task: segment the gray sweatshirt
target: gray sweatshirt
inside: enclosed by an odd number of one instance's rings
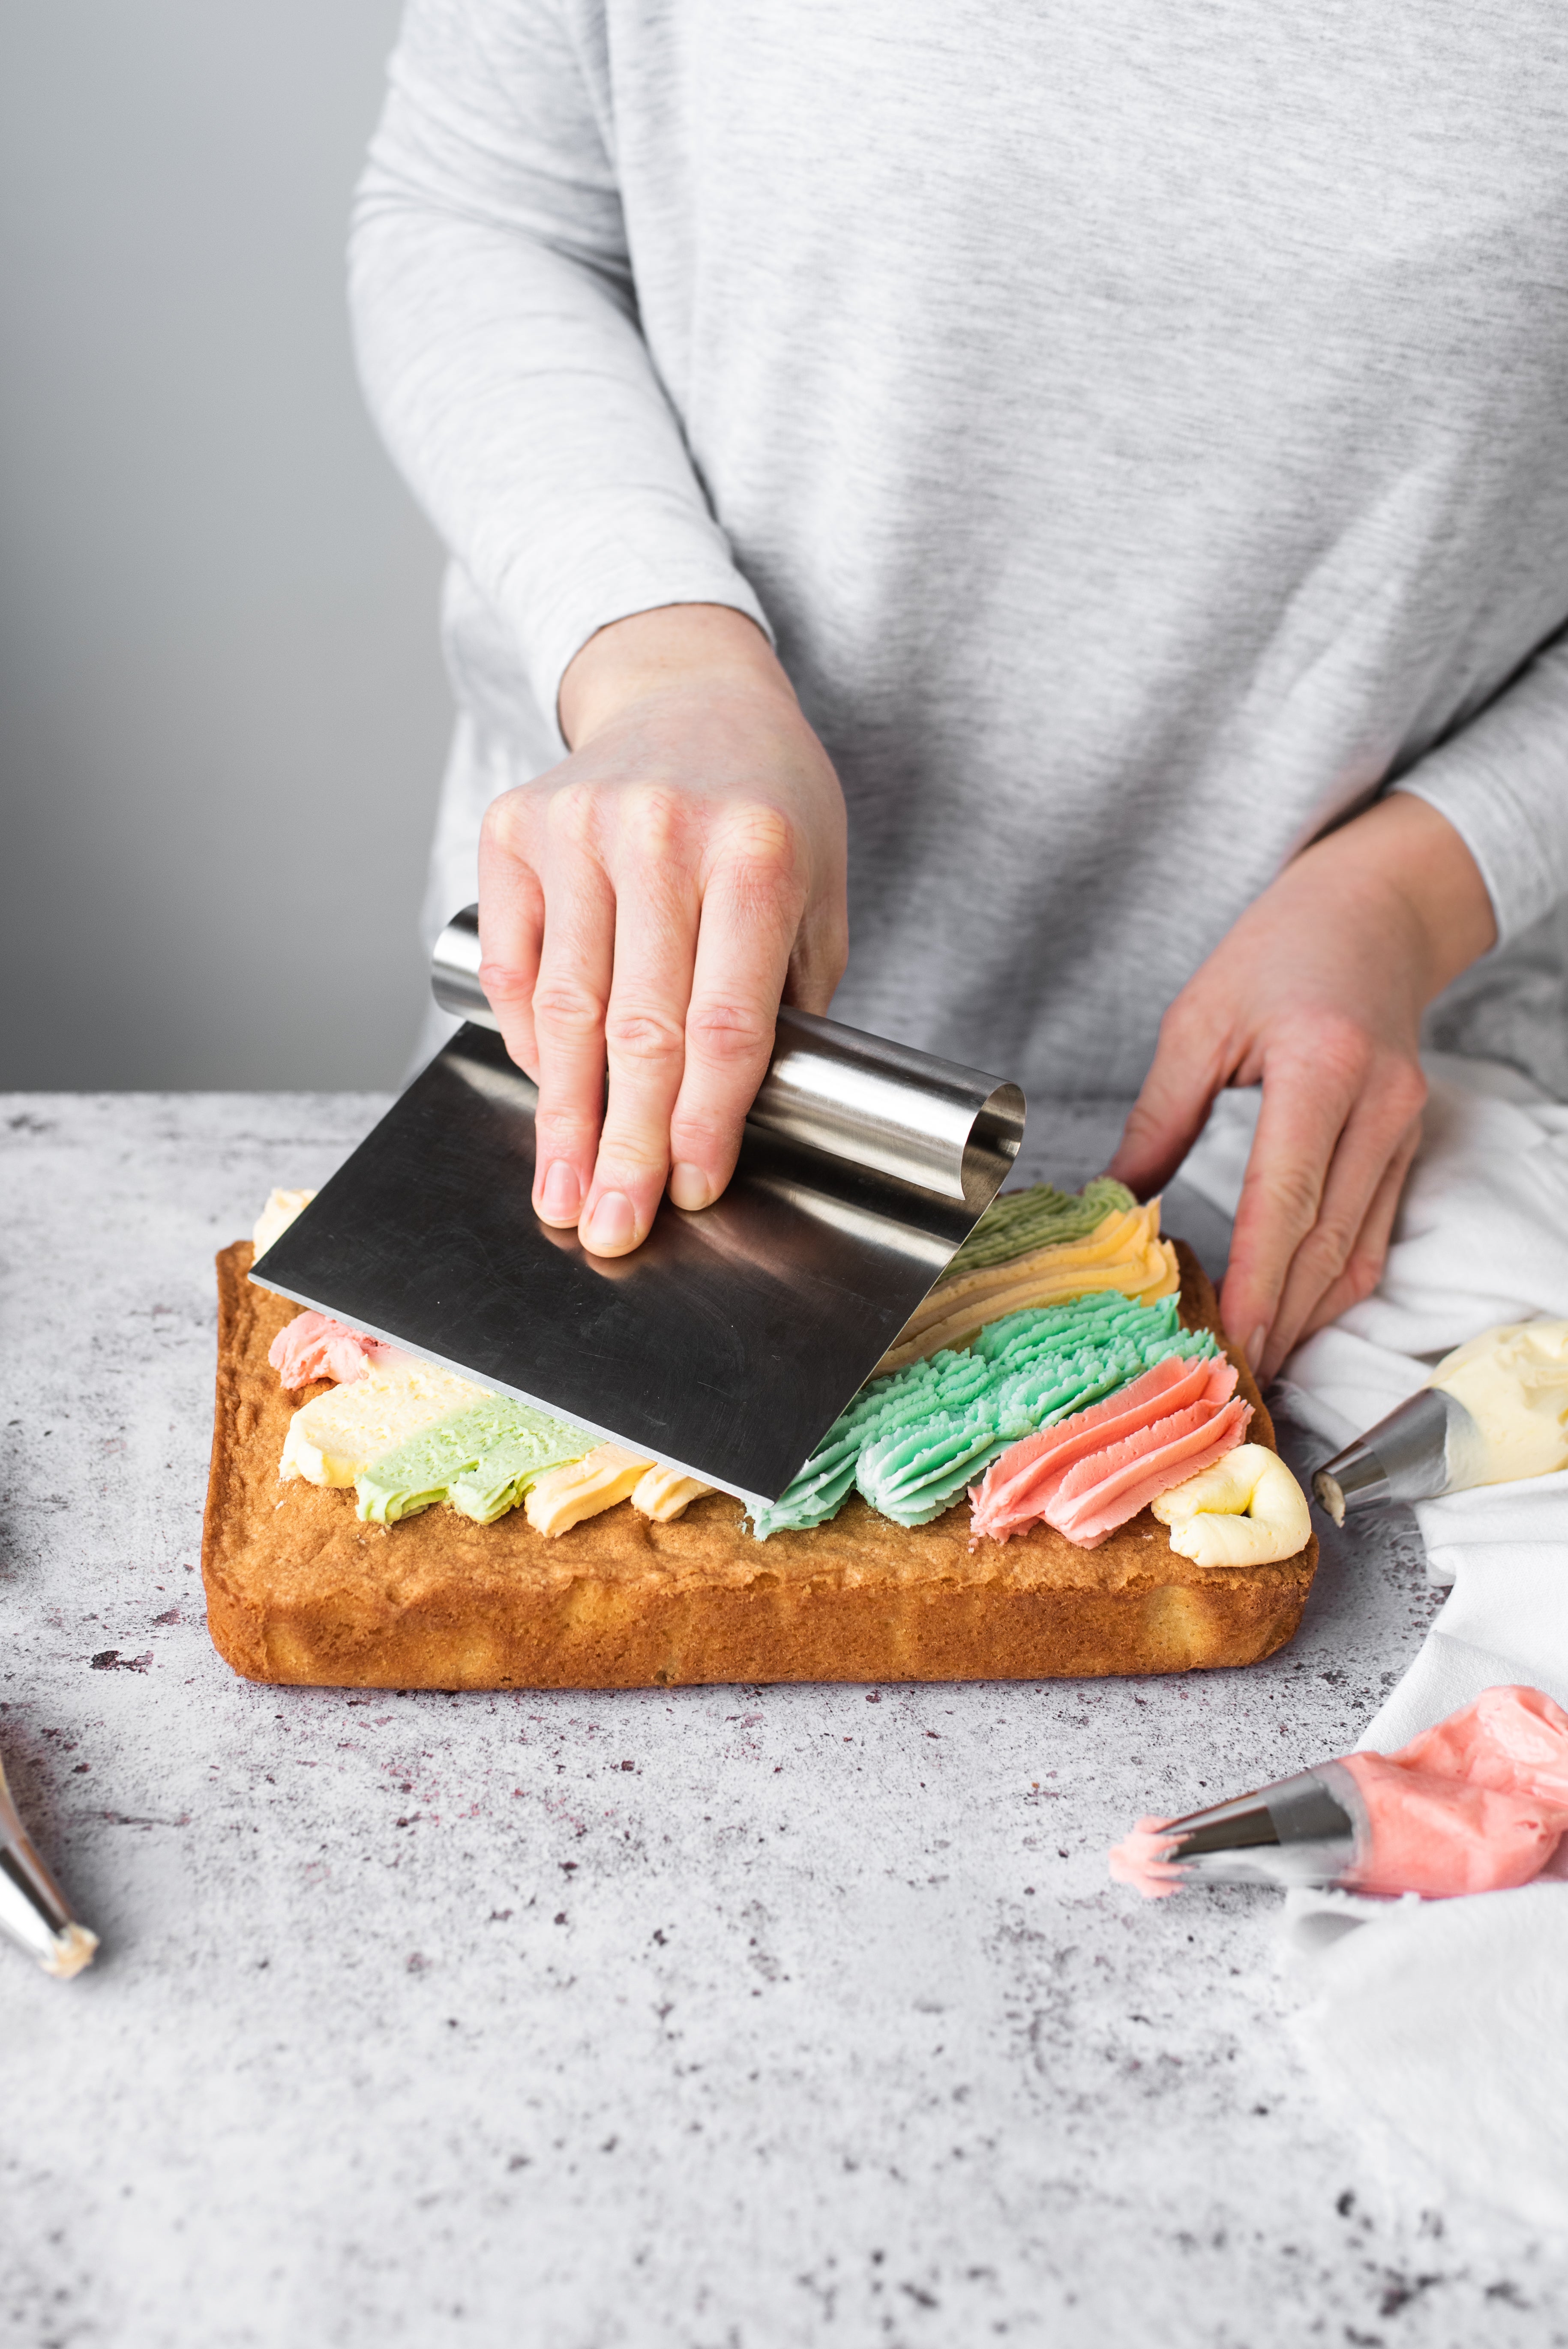
[[[1521,939],[1568,891],[1568,18],[1559,0],[1325,0],[1309,9],[1251,0],[410,0],[353,230],[352,297],[364,381],[387,440],[452,553],[444,630],[461,716],[438,828],[431,915],[472,898],[478,822],[490,797],[565,754],[554,715],[562,670],[602,624],[668,602],[732,605],[766,626],[842,778],[850,812],[852,957],[835,1015],[1056,1092],[1127,1092],[1142,1079],[1165,1005],[1292,852],[1392,784],[1421,795],[1454,822],[1482,868],[1505,940]]]

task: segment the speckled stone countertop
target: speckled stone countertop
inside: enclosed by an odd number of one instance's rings
[[[1435,1605],[1407,1520],[1350,1550],[1331,1542],[1297,1642],[1254,1671],[1160,1681],[906,1689],[728,1688],[591,1697],[270,1691],[237,1681],[207,1643],[197,1562],[211,1416],[213,1250],[245,1231],[271,1184],[318,1184],[374,1117],[369,1098],[43,1096],[0,1104],[0,1359],[5,1428],[0,1750],[34,1831],[104,1949],[91,1973],[57,1986],[0,1948],[0,2341],[51,2349],[527,2344],[527,2349],[772,2349],[772,2344],[1184,2344],[1557,2343],[1568,2338],[1568,2250],[1474,2207],[1436,2209],[1319,2102],[1282,2024],[1302,1993],[1276,1972],[1273,1896],[1238,1889],[1147,1908],[1106,1881],[1104,1850],[1140,1811],[1219,1799],[1345,1747],[1415,1650]],[[1034,1112],[1038,1168],[1075,1182],[1102,1161],[1116,1117]]]

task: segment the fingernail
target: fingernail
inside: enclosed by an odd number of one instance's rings
[[[629,1247],[635,1237],[636,1225],[631,1203],[625,1194],[613,1191],[603,1195],[594,1203],[587,1222],[580,1227],[580,1237],[589,1250],[604,1254],[614,1253]]]
[[[1265,1324],[1260,1324],[1253,1330],[1245,1350],[1249,1365],[1255,1373],[1260,1370],[1269,1333],[1269,1327]]]
[[[700,1210],[710,1204],[712,1196],[711,1187],[706,1172],[695,1164],[677,1163],[672,1169],[669,1185],[670,1195],[675,1206],[687,1211]]]
[[[576,1218],[581,1202],[580,1181],[575,1169],[566,1161],[555,1161],[547,1170],[540,1195],[540,1211],[546,1219],[568,1225]]]

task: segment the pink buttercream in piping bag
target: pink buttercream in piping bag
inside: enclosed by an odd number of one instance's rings
[[[1501,1793],[1469,1780],[1412,1768],[1373,1753],[1343,1757],[1363,1796],[1370,1825],[1369,1847],[1338,1880],[1347,1889],[1386,1895],[1413,1891],[1431,1899],[1515,1888],[1532,1880],[1548,1863],[1568,1822],[1568,1805],[1545,1804],[1527,1795]]]
[[[326,1378],[342,1383],[353,1383],[377,1365],[399,1359],[399,1350],[318,1312],[307,1310],[296,1315],[273,1340],[268,1356],[269,1364],[279,1371],[284,1388],[292,1390]]]
[[[1417,1735],[1388,1759],[1406,1766],[1451,1777],[1462,1775],[1482,1785],[1568,1806],[1568,1713],[1541,1691],[1519,1686],[1490,1688],[1471,1705]]]
[[[1233,1397],[1239,1373],[1229,1361],[1217,1357],[1197,1363],[1170,1361],[1158,1364],[1105,1402],[1051,1428],[1024,1438],[1000,1456],[972,1493],[971,1533],[1002,1541],[1043,1519],[1083,1547],[1093,1547],[1168,1488],[1206,1469],[1242,1440],[1252,1407]]]
[[[1446,1898],[1515,1888],[1533,1880],[1548,1866],[1568,1825],[1568,1714],[1543,1692],[1517,1685],[1496,1688],[1388,1756],[1362,1751],[1335,1758],[1351,1777],[1363,1806],[1354,1857],[1331,1880],[1345,1889],[1376,1894]],[[1149,1899],[1169,1897],[1186,1880],[1181,1864],[1168,1857],[1175,1847],[1170,1820],[1146,1816],[1109,1855],[1110,1875]]]

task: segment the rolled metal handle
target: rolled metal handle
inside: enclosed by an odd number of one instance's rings
[[[753,1128],[963,1205],[978,1214],[990,1204],[1019,1154],[1027,1106],[1018,1085],[784,1005],[778,1012],[774,1052],[748,1116]],[[471,905],[454,916],[439,937],[431,962],[431,989],[440,1007],[455,1016],[496,1030],[500,1025],[479,983],[478,908]]]
[[[431,980],[432,993],[439,1008],[452,1016],[499,1033],[500,1024],[481,986],[478,977],[481,958],[477,903],[462,909],[451,919],[438,937],[431,957]]]

